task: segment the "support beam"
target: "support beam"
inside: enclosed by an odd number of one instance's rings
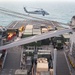
[[[56,63],[57,53],[57,49],[54,49],[54,54],[53,65],[53,71],[54,69],[53,74],[54,75],[56,75]]]

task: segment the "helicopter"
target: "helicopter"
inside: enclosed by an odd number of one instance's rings
[[[33,11],[27,11],[26,7],[24,7],[24,11],[29,14],[40,14],[44,16],[47,15],[49,15],[49,13],[42,9]]]

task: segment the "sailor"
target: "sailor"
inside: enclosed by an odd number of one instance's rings
[[[34,59],[32,55],[31,60],[31,65],[29,71],[28,69],[28,74],[26,75],[30,75],[31,74],[34,63]]]
[[[48,70],[50,70],[50,69],[52,66],[51,67],[52,61],[51,51],[50,54],[48,58],[47,57],[48,65]]]
[[[38,55],[36,54],[34,54],[34,61],[35,65],[37,65],[37,61]]]

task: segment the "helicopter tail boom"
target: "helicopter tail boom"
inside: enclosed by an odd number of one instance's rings
[[[24,7],[24,11],[28,13],[27,9]]]

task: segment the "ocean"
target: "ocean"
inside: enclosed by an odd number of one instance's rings
[[[39,17],[51,20],[60,22],[65,23],[69,23],[71,20],[72,16],[74,16],[75,14],[75,3],[73,2],[47,2],[49,1],[45,2],[47,1],[43,2],[42,1],[40,2],[36,1],[38,2],[34,1],[33,3],[33,1],[27,2],[29,1],[24,2],[26,1],[22,2],[15,2],[11,1],[13,2],[0,2],[0,8],[1,8],[5,9],[3,8],[7,9],[17,12],[21,13],[26,14],[23,8],[24,7],[28,8],[26,9],[30,11],[32,10],[36,10],[43,9],[49,13],[50,15],[45,16],[39,15],[31,15],[34,16]],[[5,26],[9,25],[12,21],[19,20],[24,20],[24,19],[12,16],[11,16],[1,13],[1,10],[0,12],[0,26]]]

